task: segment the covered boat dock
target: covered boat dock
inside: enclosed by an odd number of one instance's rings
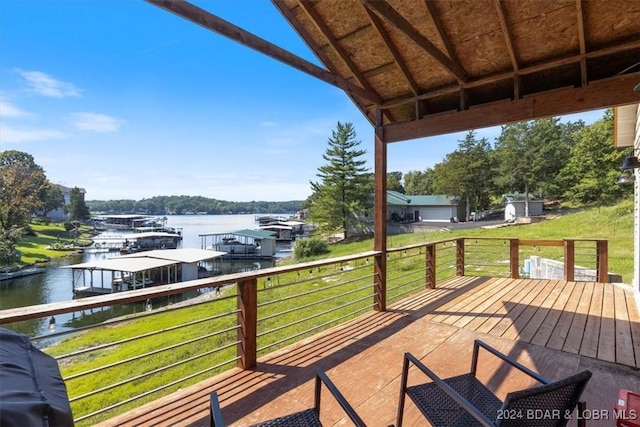
[[[197,279],[199,263],[210,260],[224,256],[223,252],[190,248],[180,249],[157,250],[111,258],[104,260],[88,262],[60,267],[72,269],[73,273],[72,283],[74,295],[78,297],[107,294],[117,292],[143,288],[160,284],[165,284]],[[94,271],[100,271],[99,280],[97,284],[94,275]],[[111,273],[105,278],[104,272]]]

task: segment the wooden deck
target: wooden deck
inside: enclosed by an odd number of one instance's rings
[[[594,418],[588,425],[613,426],[613,410],[619,389],[640,390],[640,315],[631,290],[611,284],[561,281],[460,277],[395,304],[383,313],[368,313],[349,323],[303,341],[286,349],[261,358],[256,368],[248,372],[235,369],[105,422],[101,426],[165,425],[208,426],[208,396],[213,389],[219,393],[225,422],[229,425],[242,426],[283,415],[312,406],[313,400],[313,378],[318,367],[324,369],[367,424],[373,426],[388,426],[395,423],[403,354],[409,351],[443,377],[468,372],[473,340],[479,338],[553,380],[588,368],[594,374],[583,396]],[[534,385],[521,374],[502,370],[493,359],[481,359],[481,378],[502,396],[509,391]],[[340,409],[327,395],[323,395],[321,416],[325,425],[347,425]],[[405,426],[426,425],[409,400],[406,404]],[[426,381],[413,372],[409,379]]]

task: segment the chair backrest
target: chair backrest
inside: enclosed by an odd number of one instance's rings
[[[572,417],[573,412],[587,383],[593,374],[587,370],[558,381],[544,385],[507,394],[501,409],[498,413],[497,426],[565,426]]]

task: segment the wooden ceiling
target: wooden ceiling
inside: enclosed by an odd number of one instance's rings
[[[376,117],[381,117],[385,142],[393,142],[507,123],[640,102],[640,95],[632,90],[640,81],[640,0],[276,0],[272,2],[315,53],[325,68],[318,67],[187,2],[167,0],[146,0],[154,4],[266,54],[343,89],[374,126],[378,124]]]

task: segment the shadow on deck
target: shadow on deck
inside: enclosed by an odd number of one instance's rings
[[[551,379],[558,379],[587,368],[594,374],[583,396],[594,419],[588,425],[613,425],[613,411],[619,389],[640,390],[640,315],[631,290],[612,284],[519,279],[459,277],[394,304],[385,313],[371,312],[343,325],[261,358],[255,369],[246,371],[234,369],[102,423],[101,426],[165,425],[208,426],[208,395],[215,389],[219,394],[224,418],[227,425],[244,426],[310,407],[313,403],[313,379],[317,368],[324,369],[367,424],[373,426],[387,426],[395,423],[403,354],[409,351],[444,377],[468,372],[474,339],[480,339]],[[504,371],[493,359],[480,360],[480,377],[503,398],[507,391],[533,386],[529,378],[511,371]],[[343,414],[335,402],[327,397],[323,399],[321,415],[324,425],[344,424]],[[406,402],[405,425],[421,425],[426,424],[411,403]]]

